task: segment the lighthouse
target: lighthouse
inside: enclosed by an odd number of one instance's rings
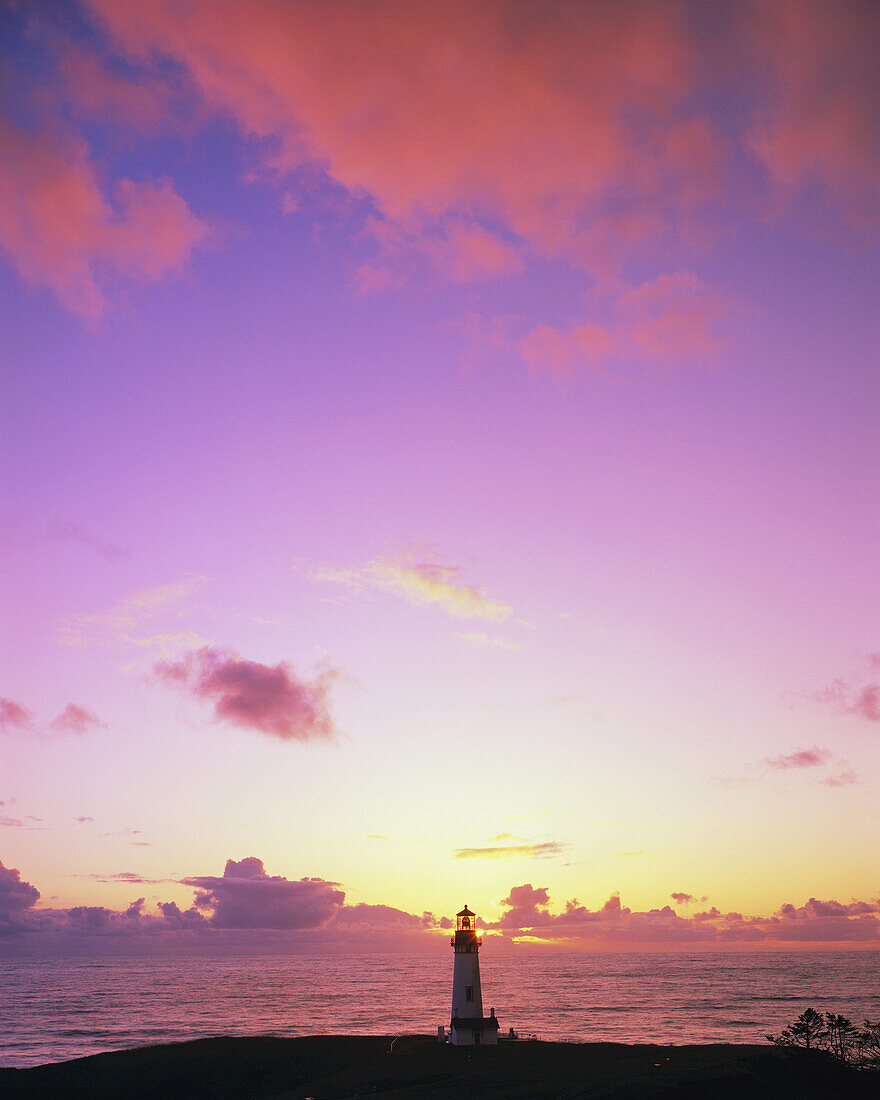
[[[454,1045],[474,1046],[484,1044],[497,1044],[499,1026],[492,1008],[490,1016],[484,1018],[479,965],[479,950],[482,939],[477,935],[475,914],[466,907],[457,914],[455,936],[450,940],[454,951],[452,1014],[450,1026],[449,1042]]]

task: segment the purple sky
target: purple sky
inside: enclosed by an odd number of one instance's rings
[[[500,931],[570,943],[749,942],[877,941],[880,698],[878,444],[878,7],[869,2],[457,4],[87,0],[0,7],[5,73],[0,89],[0,324],[3,599],[0,710],[0,927],[62,935],[70,908],[88,905],[114,925],[137,897],[189,910],[197,881],[222,883],[190,912],[188,931],[310,927],[359,936],[354,906],[371,905],[369,927],[421,935],[465,900]],[[220,869],[255,857],[278,897],[259,918],[227,902]],[[624,927],[605,904],[618,891],[631,912]]]

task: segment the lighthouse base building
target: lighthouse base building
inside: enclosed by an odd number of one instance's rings
[[[452,1011],[448,1040],[451,1045],[463,1046],[497,1045],[499,1025],[492,1008],[488,1018],[483,1015],[482,997],[479,966],[479,949],[482,942],[475,929],[475,915],[466,907],[457,914],[455,934],[451,941],[454,952]]]

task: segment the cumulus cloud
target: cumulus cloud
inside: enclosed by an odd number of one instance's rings
[[[223,876],[195,876],[177,881],[194,889],[194,902],[185,910],[175,901],[160,901],[150,908],[141,896],[119,911],[100,906],[82,905],[62,910],[36,908],[40,893],[15,870],[0,865],[0,931],[9,950],[57,947],[64,952],[70,937],[89,940],[99,950],[103,940],[113,952],[151,950],[164,943],[214,944],[218,950],[239,950],[270,943],[284,949],[350,949],[380,942],[407,943],[423,948],[447,943],[436,934],[451,927],[451,918],[426,912],[417,915],[387,904],[346,904],[340,884],[317,877],[294,880],[267,874],[260,859],[228,860]],[[750,916],[737,912],[722,913],[716,906],[684,917],[669,906],[643,911],[630,910],[615,893],[593,911],[572,898],[559,910],[552,906],[549,888],[525,883],[513,887],[499,903],[504,911],[498,920],[480,919],[480,927],[496,934],[500,942],[542,942],[571,949],[617,949],[633,946],[689,945],[695,948],[758,943],[877,943],[880,939],[880,899],[840,901],[809,898],[802,906],[786,903],[770,916]],[[144,879],[134,872],[119,872],[94,878],[133,885],[161,880]],[[701,899],[682,892],[672,895],[677,904],[689,904]]]
[[[412,549],[397,557],[383,556],[360,568],[344,569],[322,566],[312,569],[309,575],[312,580],[336,583],[354,590],[374,589],[397,595],[416,607],[435,606],[455,618],[474,618],[503,621],[511,617],[512,609],[489,595],[483,587],[464,582],[462,565],[444,562],[428,550]]]
[[[197,909],[212,909],[211,924],[219,928],[301,929],[320,927],[330,919],[344,902],[344,893],[335,883],[316,878],[293,880],[266,874],[262,860],[255,857],[248,857],[239,861],[228,860],[222,877],[201,876],[182,880],[200,891],[196,899]]]
[[[155,674],[166,683],[182,688],[197,698],[211,701],[216,719],[282,739],[305,741],[332,738],[336,733],[329,707],[329,692],[338,673],[331,669],[321,670],[311,680],[301,679],[287,662],[270,665],[244,659],[229,650],[212,647],[205,647],[188,653],[179,661],[159,661],[153,666]]]
[[[0,936],[7,935],[22,930],[25,926],[25,915],[41,897],[39,891],[28,882],[22,881],[19,870],[5,867],[0,860]]]
[[[527,883],[513,888],[500,904],[507,910],[498,921],[486,923],[486,927],[516,939],[539,940],[573,948],[620,947],[628,944],[639,945],[689,944],[695,947],[737,943],[784,942],[819,943],[880,941],[880,901],[824,902],[811,898],[801,907],[785,904],[772,916],[746,916],[737,912],[722,913],[716,907],[687,917],[679,915],[669,906],[641,912],[631,910],[623,905],[618,895],[612,895],[599,909],[591,911],[573,899],[559,912],[551,912],[549,889]]]
[[[347,905],[339,907],[332,918],[330,927],[335,930],[358,933],[374,931],[385,933],[394,932],[413,933],[431,928],[435,922],[433,914],[424,911],[420,916],[388,905],[359,903],[351,906]]]

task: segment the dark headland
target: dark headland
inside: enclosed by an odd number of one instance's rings
[[[126,1098],[287,1098],[323,1100],[368,1096],[392,1096],[396,1098],[501,1098],[652,1097],[799,1098],[877,1096],[877,1075],[846,1069],[821,1052],[748,1045],[705,1045],[677,1046],[555,1043],[535,1041],[513,1042],[467,1052],[422,1036],[322,1036],[295,1038],[214,1038],[114,1052],[26,1069],[0,1069],[0,1098]]]

